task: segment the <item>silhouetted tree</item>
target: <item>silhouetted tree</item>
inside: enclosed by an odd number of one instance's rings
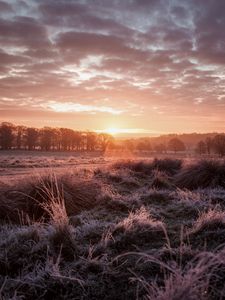
[[[74,131],[72,129],[64,128],[60,128],[61,136],[61,141],[62,149],[65,151],[72,150],[73,141],[74,135]]]
[[[100,145],[102,151],[105,151],[109,145],[113,142],[113,137],[109,134],[103,133],[99,135]]]
[[[82,150],[82,139],[83,141],[82,133],[78,131],[74,131],[73,138],[73,143],[75,150],[79,151]]]
[[[126,140],[125,139],[124,144],[125,149],[130,151],[133,152],[135,148],[134,144],[132,140]]]
[[[48,127],[44,127],[44,128],[40,130],[40,142],[41,150],[43,150],[47,151],[51,150],[52,143],[53,137],[53,133],[52,128]]]
[[[60,129],[56,128],[52,128],[52,137],[51,148],[54,150],[60,151],[61,149],[61,133]]]
[[[25,145],[27,146],[28,150],[34,150],[37,145],[38,137],[39,137],[39,133],[37,129],[35,128],[30,127],[26,129],[25,134]]]
[[[204,141],[199,141],[196,146],[196,150],[195,148],[196,153],[201,155],[206,153],[207,150],[206,145]]]
[[[136,147],[137,150],[141,151],[145,151],[146,150],[145,145],[145,143],[143,142],[139,142]]]
[[[165,153],[167,149],[165,145],[166,144],[161,143],[160,144],[156,144],[154,148],[154,150],[158,153]]]
[[[87,142],[86,148],[87,146],[87,151],[94,151],[96,149],[97,143],[97,134],[93,132],[87,132],[86,136]]]
[[[175,153],[179,151],[184,151],[186,148],[184,144],[180,139],[176,138],[172,138],[168,143],[168,149],[175,152]]]
[[[6,122],[2,122],[0,126],[0,143],[1,149],[6,150],[11,149],[13,144],[14,135],[13,134],[14,125],[10,123]]]
[[[152,147],[150,141],[147,139],[143,139],[137,144],[136,149],[140,151],[151,151],[152,149]]]
[[[217,135],[213,138],[212,145],[215,152],[217,154],[222,157],[223,156],[225,155],[225,136],[224,134],[220,134],[218,135]]]
[[[21,125],[15,127],[16,141],[15,140],[16,144],[16,148],[19,149],[23,148],[24,144],[24,136],[26,131],[26,127],[24,126],[19,126]]]
[[[210,137],[208,137],[205,139],[206,151],[209,156],[211,153],[211,151],[213,147],[213,139]]]

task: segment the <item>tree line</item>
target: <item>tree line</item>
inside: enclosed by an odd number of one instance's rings
[[[0,149],[5,150],[15,149],[22,150],[60,151],[105,151],[108,146],[113,142],[113,137],[109,134],[104,133],[98,134],[94,132],[84,131],[77,131],[72,129],[66,128],[60,128],[44,127],[40,129],[34,127],[18,126],[8,122],[4,122],[0,124]]]
[[[115,150],[128,150],[132,152],[137,151],[143,152],[144,151],[160,153],[167,153],[170,151],[175,153],[190,150],[181,139],[177,137],[173,137],[164,142],[154,142],[155,139],[147,137],[145,138],[121,140],[115,140],[112,135],[105,133],[99,133],[87,131],[78,131],[67,128],[60,128],[44,127],[40,129],[34,127],[18,126],[8,122],[0,123],[0,149],[5,150],[15,149],[28,150],[57,151],[105,151],[106,149]],[[206,155],[216,154],[220,156],[225,156],[225,134],[217,134],[213,137],[208,137],[196,143],[195,148],[192,149],[199,155]]]
[[[209,137],[205,138],[205,139],[198,142],[191,148],[186,146],[184,142],[180,138],[176,137],[170,139],[166,142],[156,143],[158,142],[154,142],[153,143],[154,139],[148,138],[140,138],[136,140],[132,139],[123,141],[122,148],[126,148],[133,152],[134,151],[142,151],[140,152],[146,151],[150,152],[163,153],[165,154],[171,152],[177,153],[186,151],[190,152],[194,152],[199,155],[211,155],[215,154],[221,156],[221,157],[225,156],[225,134],[216,134],[213,138]]]
[[[201,155],[207,154],[210,155],[214,153],[215,153],[222,157],[225,156],[225,134],[219,134],[212,138],[208,137],[204,140],[199,141],[196,146],[196,153],[200,154]]]

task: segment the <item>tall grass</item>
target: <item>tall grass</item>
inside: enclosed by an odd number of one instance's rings
[[[221,187],[225,188],[225,163],[220,161],[212,160],[203,160],[191,165],[186,167],[180,172],[179,172],[175,178],[175,184],[181,188],[193,189],[204,188],[211,187],[209,188],[217,187]]]
[[[139,162],[135,161],[123,162],[95,171],[90,171],[86,177],[78,173],[71,175],[57,175],[51,174],[1,187],[0,202],[0,299],[102,299],[113,300],[117,299],[186,300],[220,300],[224,298],[225,260],[225,191],[223,185],[224,163],[215,161],[211,162],[197,162],[187,166],[176,160],[152,160]]]

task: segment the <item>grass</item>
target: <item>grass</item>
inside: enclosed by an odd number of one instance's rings
[[[225,261],[225,210],[224,163],[216,161],[203,161],[187,164],[179,160],[164,159],[160,160],[156,159],[149,161],[120,161],[110,166],[84,172],[65,173],[60,175],[48,174],[1,186],[0,199],[1,203],[0,218],[0,299],[148,299],[167,300],[224,299]]]
[[[185,168],[179,173],[175,179],[175,184],[181,188],[194,189],[202,188],[206,188],[220,187],[225,188],[225,165],[224,161],[208,160],[203,160],[191,165],[190,165]]]

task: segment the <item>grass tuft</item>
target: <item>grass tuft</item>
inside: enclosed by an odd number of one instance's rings
[[[182,188],[186,188],[191,190],[201,188],[209,188],[220,187],[225,188],[225,163],[220,161],[212,160],[203,160],[188,166],[183,169],[175,178],[175,183],[178,187]]]

